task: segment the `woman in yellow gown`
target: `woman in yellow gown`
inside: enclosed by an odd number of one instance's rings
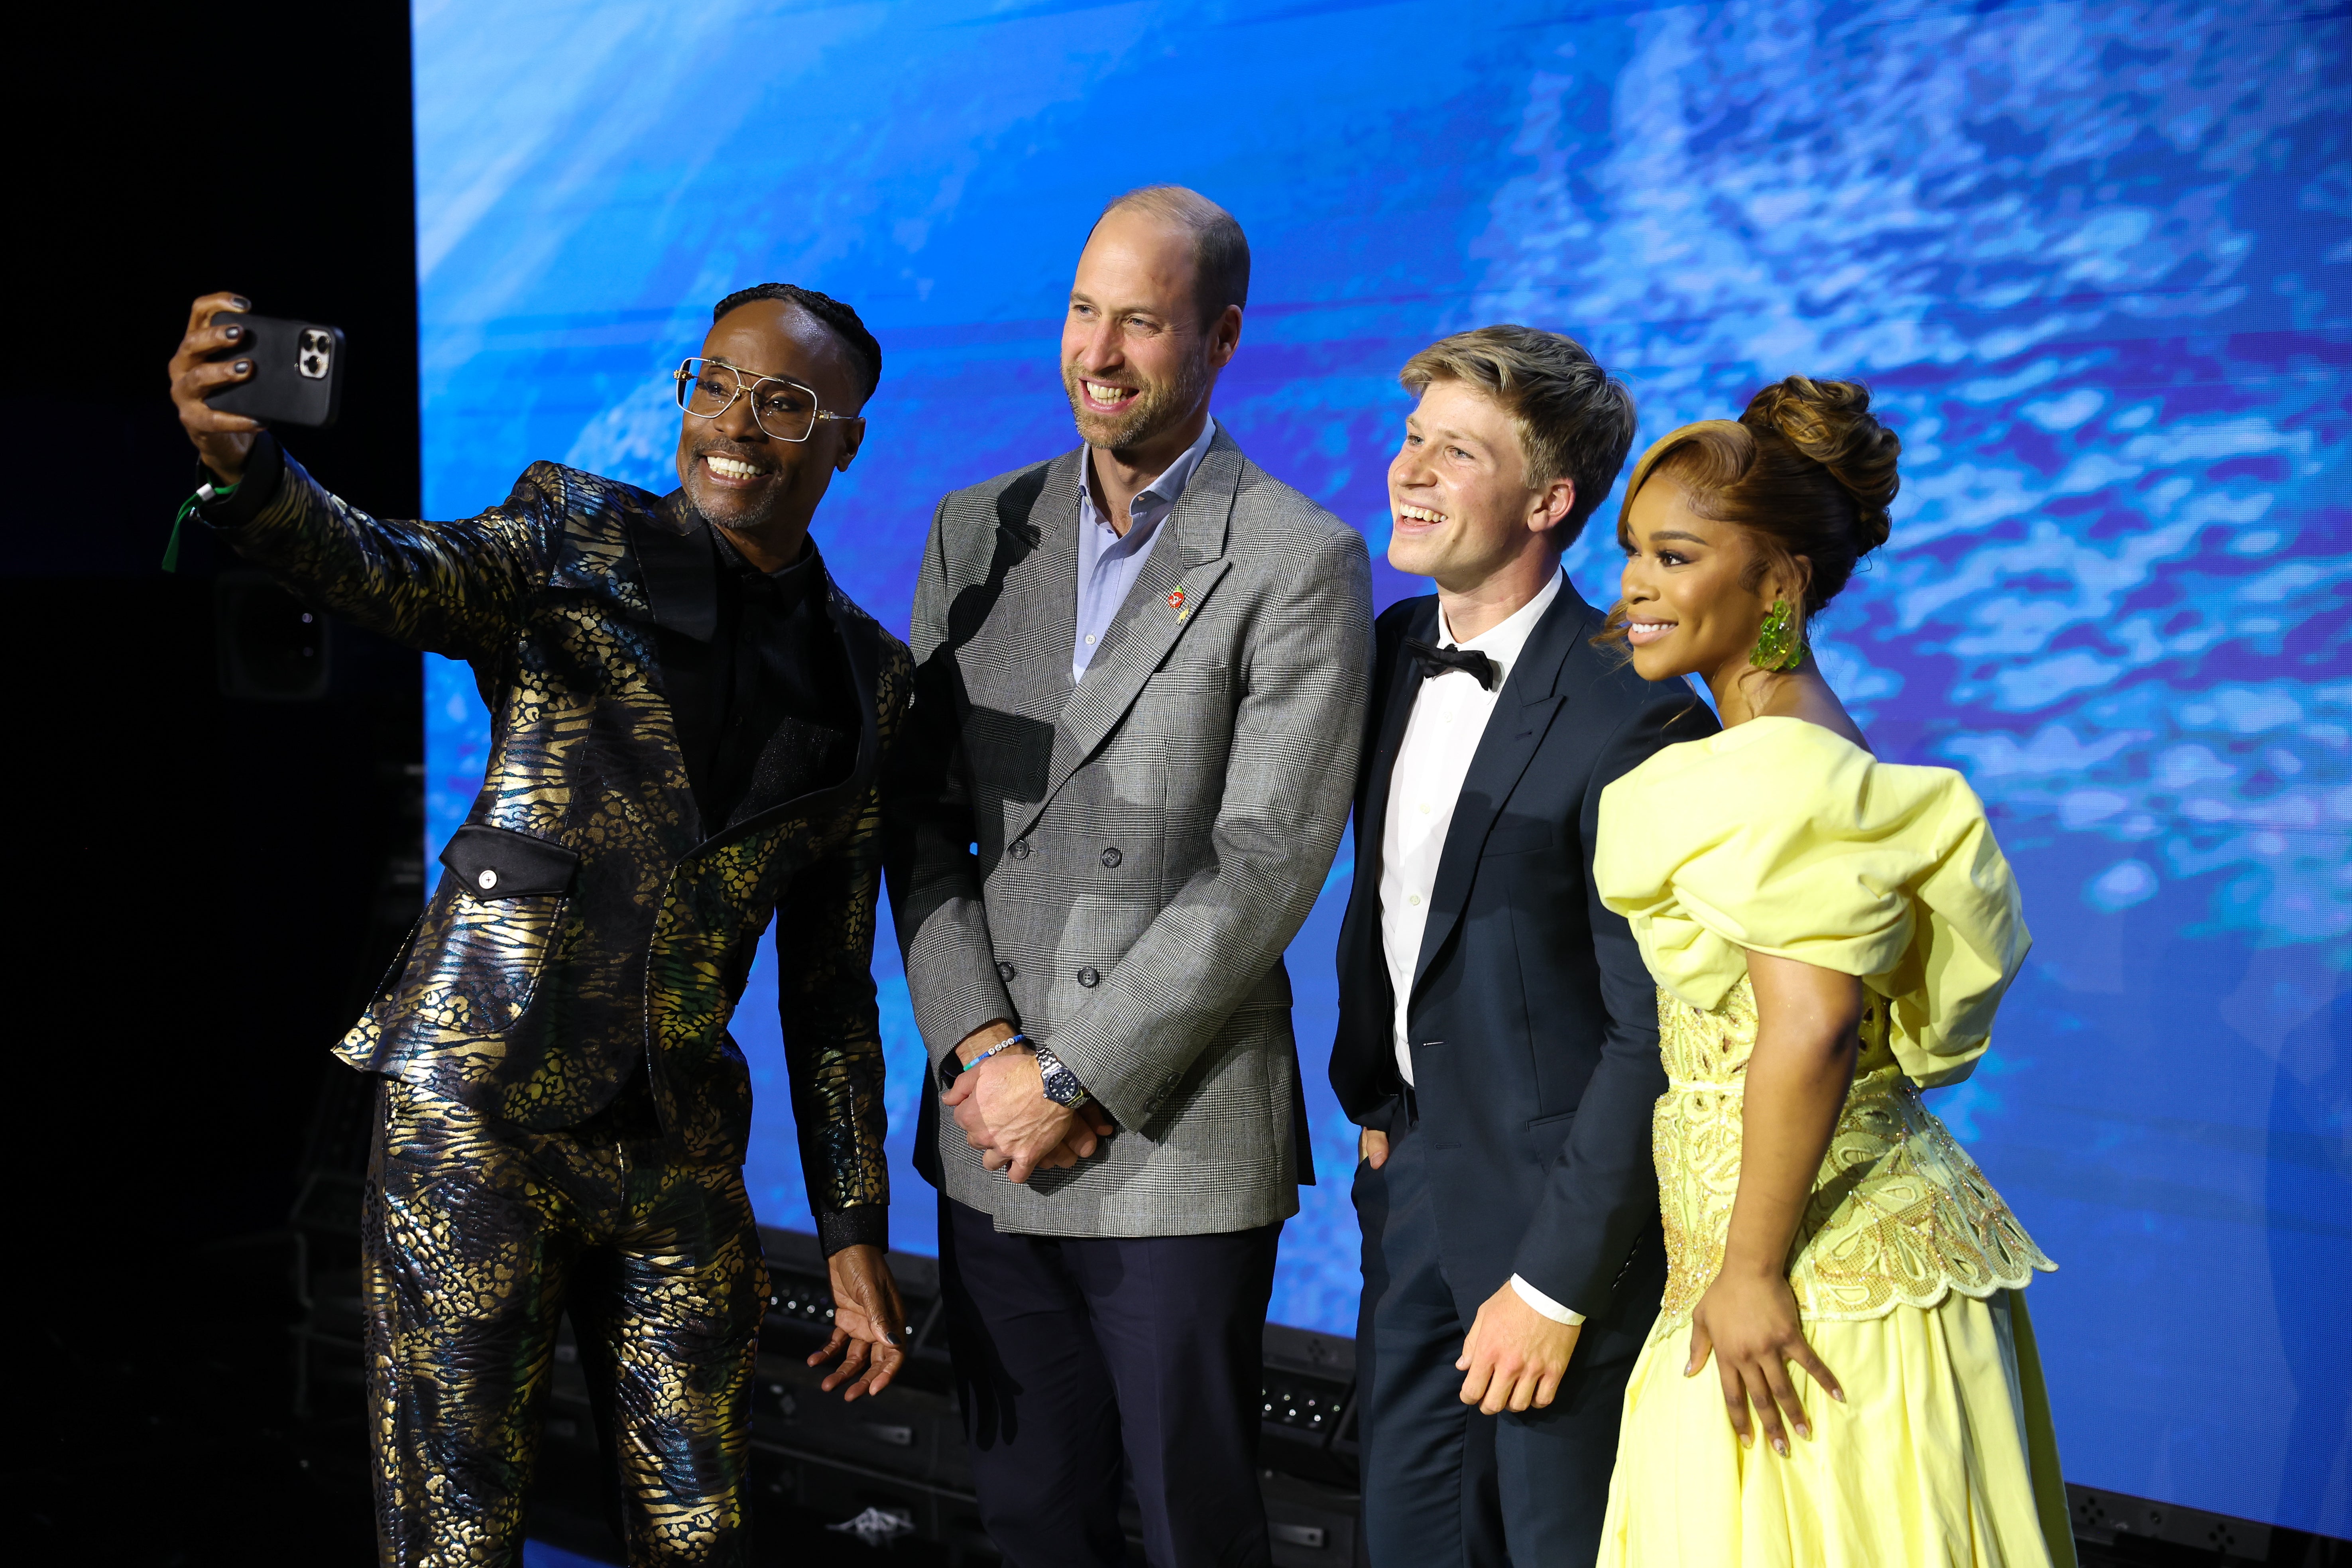
[[[1790,378],[1759,392],[1740,419],[1686,426],[1654,445],[1633,471],[1619,528],[1628,562],[1612,625],[1643,677],[1706,679],[1725,725],[1720,735],[1664,749],[1603,795],[1594,878],[1603,901],[1628,918],[1658,986],[1662,1049],[1670,1082],[1653,1125],[1671,1274],[1660,1316],[1630,1380],[1600,1560],[1603,1564],[2072,1567],[2075,1558],[2023,1287],[2035,1270],[2053,1268],[1918,1093],[1965,1078],[1987,1046],[1995,1007],[2029,947],[2015,885],[1977,798],[1956,772],[1879,763],[1804,649],[1803,630],[1887,532],[1900,442],[1873,416],[1860,384]]]

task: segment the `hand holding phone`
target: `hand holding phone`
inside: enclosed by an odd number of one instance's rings
[[[215,409],[272,424],[322,427],[334,424],[339,409],[344,334],[332,326],[266,317],[236,310],[219,310],[211,317],[211,326],[240,328],[235,358],[250,363],[249,373],[205,398]]]
[[[342,333],[332,326],[255,316],[248,300],[235,294],[215,293],[194,301],[188,326],[169,366],[173,395],[184,426],[207,467],[226,484],[240,479],[254,434],[277,422],[318,427],[332,423],[338,412],[344,359]]]

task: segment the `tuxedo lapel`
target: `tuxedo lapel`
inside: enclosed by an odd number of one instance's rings
[[[1241,475],[1243,458],[1238,447],[1221,428],[1162,528],[1169,531],[1157,543],[1088,666],[1086,679],[1073,689],[1064,680],[1066,696],[1055,720],[1052,753],[1044,795],[1013,829],[1014,837],[1027,831],[1053,796],[1117,727],[1231,564],[1223,559],[1227,526]],[[1059,670],[1066,677],[1076,623],[1076,525],[1074,495],[1070,530],[1070,563],[1058,621]]]
[[[1596,616],[1570,584],[1564,582],[1556,599],[1541,617],[1498,697],[1458,797],[1432,890],[1431,909],[1414,973],[1415,990],[1458,924],[1486,840],[1525,771],[1568,699],[1558,692],[1564,664]]]
[[[1433,595],[1418,602],[1389,656],[1383,706],[1373,747],[1365,763],[1364,805],[1356,826],[1354,879],[1377,900],[1388,810],[1396,760],[1423,683],[1420,670],[1404,643],[1406,638],[1429,640],[1437,623],[1437,601]]]

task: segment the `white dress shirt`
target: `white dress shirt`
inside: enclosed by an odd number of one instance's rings
[[[1498,698],[1534,627],[1559,595],[1565,576],[1557,574],[1533,599],[1481,636],[1455,644],[1441,604],[1436,642],[1486,654],[1498,668],[1494,689],[1486,689],[1467,671],[1447,670],[1420,680],[1391,775],[1382,837],[1379,890],[1382,942],[1395,1000],[1393,1046],[1403,1081],[1415,1083],[1408,1031],[1408,1005],[1429,911],[1429,901],[1462,785]],[[1580,1324],[1584,1319],[1513,1275],[1510,1283],[1520,1299],[1540,1314],[1560,1323]]]

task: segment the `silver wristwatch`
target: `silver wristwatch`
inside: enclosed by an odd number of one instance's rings
[[[1043,1092],[1048,1100],[1067,1109],[1074,1109],[1086,1102],[1091,1097],[1073,1071],[1049,1048],[1037,1047],[1034,1054],[1041,1074]]]

